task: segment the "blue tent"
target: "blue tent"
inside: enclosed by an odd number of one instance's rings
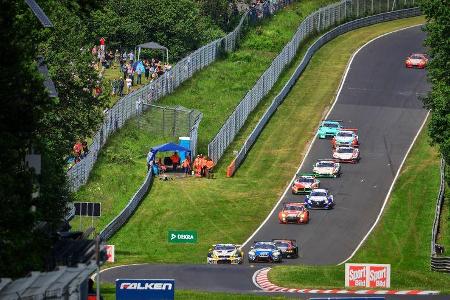
[[[151,148],[147,156],[147,164],[148,164],[155,159],[157,151],[158,152],[191,152],[191,150],[182,146],[172,143],[167,143],[165,144],[159,145]]]

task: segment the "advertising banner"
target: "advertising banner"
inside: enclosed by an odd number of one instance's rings
[[[174,300],[175,280],[171,279],[116,279],[116,300],[146,300],[150,299],[155,300]]]
[[[197,232],[195,231],[179,231],[171,230],[169,231],[168,232],[168,242],[171,243],[196,243],[197,241]]]
[[[107,256],[107,262],[112,262],[112,264],[115,260],[115,246],[113,245],[105,245],[106,252]]]
[[[380,288],[390,288],[390,264],[360,264],[347,263],[345,266],[345,287],[357,287]]]

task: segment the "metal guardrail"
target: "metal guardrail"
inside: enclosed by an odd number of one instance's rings
[[[446,163],[442,157],[440,165],[440,187],[437,199],[435,212],[435,216],[432,229],[431,248],[431,269],[435,271],[448,272],[450,273],[450,257],[441,256],[439,255],[443,253],[437,253],[437,249],[440,245],[437,244],[437,236],[439,232],[439,227],[441,212],[443,204],[445,197],[445,171]]]
[[[265,3],[252,8],[244,13],[235,29],[224,37],[216,40],[200,48],[181,60],[168,71],[154,81],[120,99],[113,107],[105,112],[105,117],[103,123],[93,138],[93,142],[89,147],[90,151],[83,159],[68,170],[67,175],[70,189],[75,192],[79,187],[87,182],[90,173],[97,159],[98,154],[110,135],[123,126],[126,121],[142,112],[139,103],[154,104],[161,98],[173,92],[182,83],[193,76],[193,74],[207,66],[213,62],[218,58],[221,51],[230,52],[234,51],[245,28],[260,19],[267,17],[271,15],[288,4],[292,2],[292,0],[265,1]],[[195,150],[198,130],[198,123],[191,128],[191,143]]]
[[[414,5],[414,0],[397,1],[391,0],[343,0],[341,1],[324,7],[309,15],[299,26],[291,41],[287,43],[281,52],[274,60],[271,65],[257,81],[253,87],[245,96],[238,105],[208,146],[208,156],[215,161],[219,161],[226,149],[247,120],[248,116],[268,93],[278,79],[283,70],[293,59],[301,43],[311,36],[328,28],[334,27],[346,20],[353,19],[408,7]],[[288,92],[285,89],[282,93]],[[248,149],[247,145],[243,145]]]
[[[320,37],[314,44],[309,47],[302,60],[291,77],[282,89],[280,93],[274,98],[271,104],[248,137],[241,148],[236,157],[227,168],[227,176],[231,177],[243,162],[250,149],[257,139],[267,123],[280,104],[281,104],[292,87],[303,72],[315,52],[322,46],[329,41],[340,35],[352,30],[362,27],[386,21],[402,18],[420,15],[420,11],[419,8],[410,8],[412,9],[407,9],[384,13],[369,17],[359,19],[345,23],[329,31]]]
[[[146,177],[143,183],[137,191],[132,197],[126,206],[106,227],[100,232],[99,236],[102,241],[108,240],[112,236],[126,223],[135,211],[149,190],[153,182],[154,177],[152,172],[148,172]]]

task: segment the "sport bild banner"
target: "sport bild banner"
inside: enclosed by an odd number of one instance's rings
[[[390,264],[361,264],[345,263],[345,287],[356,287],[379,288],[390,288]]]
[[[157,300],[174,300],[175,280],[171,279],[116,279],[116,300],[146,300],[150,299]]]

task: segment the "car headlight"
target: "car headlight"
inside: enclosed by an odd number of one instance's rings
[[[249,251],[248,255],[252,257],[256,256],[255,255],[255,251]]]
[[[273,256],[279,256],[281,253],[279,251],[275,251],[274,253],[273,251]]]

